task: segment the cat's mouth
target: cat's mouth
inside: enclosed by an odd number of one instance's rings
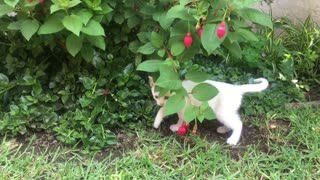
[[[158,100],[157,101],[158,106],[159,106],[163,107],[166,103],[166,102],[169,98],[169,96],[165,96],[160,98],[157,96],[154,97]]]

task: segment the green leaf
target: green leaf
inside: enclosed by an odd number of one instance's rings
[[[165,62],[161,60],[147,60],[138,65],[137,70],[140,71],[151,72],[155,72],[159,71],[160,66]]]
[[[194,1],[192,0],[180,0],[179,2],[181,6],[185,6],[190,3]]]
[[[66,104],[67,100],[68,101],[70,97],[70,95],[63,95],[62,97],[61,95],[61,100],[63,104]],[[80,102],[82,105],[81,101],[81,97],[80,100]]]
[[[210,106],[209,106],[208,102],[203,102],[200,106],[200,110],[199,114],[201,114],[202,115],[204,119],[211,120],[215,119],[216,117],[215,113],[214,112]]]
[[[19,85],[28,85],[26,86],[31,85],[32,85],[36,83],[36,79],[29,75],[25,75],[23,78],[23,82],[19,83]]]
[[[195,120],[199,113],[199,107],[194,106],[191,104],[189,104],[186,108],[184,114],[184,119],[186,123],[190,123],[193,120]]]
[[[197,7],[197,14],[206,14],[207,13],[210,6],[210,5],[209,1],[200,1],[199,5]]]
[[[4,0],[5,3],[10,6],[14,8],[17,4],[19,1],[20,0]]]
[[[19,21],[12,22],[9,24],[7,28],[11,30],[20,30],[21,29],[21,25],[23,22],[23,20],[17,20]]]
[[[253,32],[245,29],[239,28],[238,30],[237,28],[237,33],[239,33],[245,40],[250,41],[258,41],[258,39]]]
[[[91,44],[103,50],[105,50],[106,46],[105,42],[105,38],[102,36],[88,36],[86,37]]]
[[[123,14],[117,13],[113,16],[113,20],[118,24],[122,24],[125,19]]]
[[[79,11],[75,14],[81,18],[83,24],[86,25],[87,25],[87,24],[92,17],[93,17],[93,13],[90,11],[86,9],[83,9]]]
[[[206,50],[209,53],[207,54],[212,54],[220,45],[223,41],[226,36],[225,34],[224,38],[219,39],[217,35],[216,34],[217,29],[218,25],[216,24],[207,24],[204,29],[202,35],[201,41],[203,46]],[[228,29],[227,25],[226,24],[226,29]]]
[[[163,44],[164,40],[163,36],[155,32],[152,32],[151,35],[151,42],[154,47],[160,48]]]
[[[82,26],[82,21],[80,17],[75,15],[64,16],[62,23],[63,22],[64,27],[76,35],[79,36],[81,30],[83,25]]]
[[[137,40],[133,40],[135,41],[131,41],[129,45],[129,50],[134,53],[136,53],[138,48],[140,47],[140,42]]]
[[[93,99],[88,98],[85,96],[83,97],[81,97],[79,101],[82,107],[86,107],[91,104],[92,100]]]
[[[150,42],[151,37],[151,33],[149,32],[139,32],[137,35],[139,39],[142,43],[146,43]]]
[[[157,79],[156,84],[158,86],[168,89],[173,90],[177,90],[181,88],[182,86],[182,82],[179,78],[179,77],[178,73],[174,71],[173,66],[166,64],[162,64],[160,67],[160,77]]]
[[[164,11],[164,12],[154,14],[153,17],[154,20],[159,22],[161,27],[166,30],[170,27],[173,22],[174,22],[175,18],[168,18],[167,16],[167,12]]]
[[[217,88],[208,83],[200,83],[193,88],[191,93],[194,97],[195,98],[200,101],[208,101],[215,97],[218,93],[219,92]]]
[[[164,88],[157,86],[155,88],[155,92],[159,92],[159,95],[157,96],[161,97],[165,96],[167,93],[168,95],[169,89]]]
[[[187,21],[195,21],[194,16],[193,18],[193,14],[196,14],[196,10],[194,9],[188,8],[182,5],[176,5],[169,9],[169,12],[168,10],[166,18],[170,18],[169,19],[173,18],[177,18]]]
[[[81,0],[72,0],[68,2],[68,6],[66,7],[70,8],[75,6],[79,4],[80,2],[81,4]]]
[[[7,76],[1,73],[0,74],[0,86],[7,86],[9,84],[9,80]]]
[[[52,15],[54,16],[51,16],[45,21],[43,25],[41,25],[40,30],[39,28],[38,34],[50,34],[55,33],[60,31],[65,28],[64,27],[61,21],[61,16],[56,15]]]
[[[202,82],[210,78],[211,77],[207,74],[203,72],[194,71],[188,72],[187,71],[186,78],[185,76],[186,80],[190,80],[194,82]]]
[[[238,58],[241,58],[242,56],[242,51],[240,46],[238,42],[233,42],[232,44],[228,38],[223,42],[223,46],[226,47],[231,54]]]
[[[83,46],[81,49],[81,55],[85,60],[87,63],[91,63],[94,57],[94,50],[92,46]]]
[[[19,114],[20,108],[18,106],[14,105],[10,105],[10,113],[11,115],[15,115]]]
[[[21,32],[24,37],[29,41],[32,36],[36,33],[39,28],[39,24],[38,21],[34,20],[32,20],[28,19],[24,21],[21,25]]]
[[[113,11],[113,9],[107,4],[110,3],[109,1],[108,3],[106,2],[102,4],[101,3],[102,10],[98,12],[100,13],[105,14],[107,14]]]
[[[90,20],[86,26],[82,27],[81,32],[82,32],[89,35],[94,36],[105,36],[104,28],[102,27],[100,23],[94,20]]]
[[[14,9],[14,8],[10,6],[5,4],[1,4],[0,7],[0,17],[1,17],[7,14],[8,13],[12,12]]]
[[[132,16],[134,17],[130,17],[127,21],[127,24],[130,29],[135,27],[139,24],[141,20],[136,16]]]
[[[164,49],[159,49],[157,52],[158,56],[163,57],[165,56],[166,52],[166,50]]]
[[[244,8],[237,11],[240,16],[251,21],[261,25],[266,26],[272,29],[273,29],[273,24],[270,16],[256,9],[250,8]]]
[[[152,54],[155,50],[155,49],[151,42],[149,42],[144,45],[138,48],[137,52],[141,53],[142,54],[148,55]]]
[[[65,9],[64,8],[56,4],[54,4],[50,6],[50,14],[52,14],[57,11],[61,10]]]
[[[216,119],[216,116],[213,110],[209,107],[207,108],[203,111],[203,112],[205,119],[210,120]]]
[[[176,95],[170,96],[170,97],[167,101],[165,105],[165,110],[164,108],[165,114],[166,115],[168,115],[176,113],[180,111],[181,111],[181,109],[185,106],[186,102],[185,97],[178,94],[174,94]]]
[[[80,77],[79,80],[84,86],[86,88],[84,89],[91,90],[94,88],[96,81],[97,80],[93,77],[94,78],[85,77]]]
[[[67,37],[66,42],[66,47],[68,51],[73,57],[81,50],[82,46],[83,40],[82,38],[77,36],[73,34],[71,34]]]
[[[32,90],[33,88],[32,92],[32,96],[39,96],[42,92],[43,90],[39,81],[38,84],[37,82],[34,86],[33,84]]]
[[[108,145],[114,145],[118,143],[118,139],[116,137],[114,138],[108,138],[106,142]],[[100,148],[99,147],[99,149],[100,149]]]
[[[185,47],[183,43],[183,41],[174,41],[172,45],[171,46],[171,52],[173,56],[178,56],[178,55],[182,54],[185,49]]]

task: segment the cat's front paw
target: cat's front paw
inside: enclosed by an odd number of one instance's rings
[[[179,127],[177,124],[174,124],[170,126],[170,130],[174,132],[178,131]]]
[[[158,129],[160,125],[161,124],[157,121],[155,121],[154,124],[153,123],[154,128]]]
[[[232,145],[237,145],[238,141],[238,138],[235,138],[231,137],[227,139],[227,144]]]

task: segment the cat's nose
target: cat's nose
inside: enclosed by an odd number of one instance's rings
[[[157,103],[159,106],[163,106],[164,103],[160,101],[157,101]]]

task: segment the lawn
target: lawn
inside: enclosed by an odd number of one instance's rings
[[[181,138],[176,134],[169,132],[169,122],[164,123],[159,130],[147,128],[128,132],[123,130],[118,132],[119,143],[114,147],[107,148],[93,155],[84,155],[79,149],[62,146],[57,143],[49,143],[40,147],[37,140],[45,136],[38,134],[24,140],[4,138],[0,146],[0,179],[320,179],[320,113],[319,108],[301,108],[282,111],[281,113],[256,117],[249,117],[243,116],[245,126],[239,146],[229,146],[225,144],[226,137],[215,133],[216,122],[207,122],[201,125],[197,135],[190,134],[185,138]]]

